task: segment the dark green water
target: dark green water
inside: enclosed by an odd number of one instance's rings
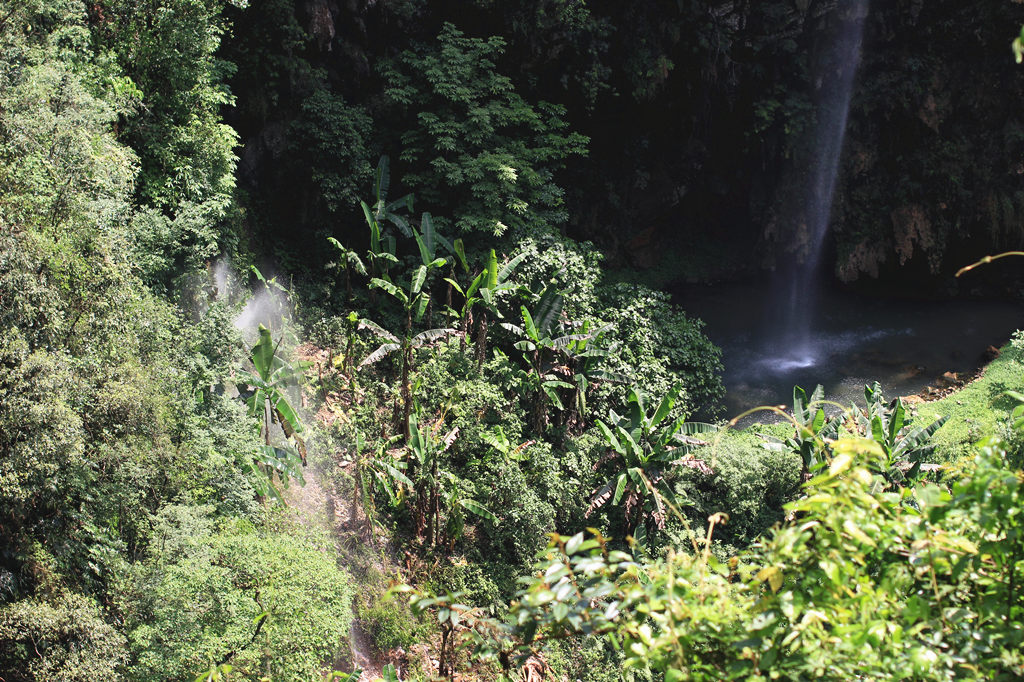
[[[869,298],[842,292],[820,291],[810,333],[804,341],[786,341],[785,331],[777,328],[778,315],[773,314],[766,298],[772,287],[764,285],[733,285],[686,289],[677,298],[686,311],[704,319],[708,336],[724,350],[727,417],[759,405],[790,405],[793,385],[801,385],[809,391],[819,382],[825,388],[825,398],[847,404],[854,400],[863,402],[863,385],[878,380],[887,396],[910,395],[939,384],[945,372],[971,373],[984,364],[986,348],[1005,344],[1017,328],[1024,328],[1024,305],[989,301],[915,301]]]

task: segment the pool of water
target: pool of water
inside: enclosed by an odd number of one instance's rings
[[[819,383],[825,387],[825,398],[843,403],[863,402],[863,385],[878,380],[886,396],[911,395],[939,384],[944,372],[971,373],[984,364],[987,347],[1004,345],[1016,329],[1024,327],[1024,304],[990,301],[916,301],[870,298],[837,291],[820,292],[807,338],[790,338],[772,323],[780,318],[765,299],[771,288],[760,283],[684,289],[676,297],[686,311],[705,320],[707,336],[723,350],[726,414],[731,417],[759,405],[790,405],[794,384],[810,390]]]

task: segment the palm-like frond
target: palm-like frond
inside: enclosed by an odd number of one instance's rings
[[[458,330],[451,328],[436,328],[421,332],[412,337],[411,342],[414,347],[421,347],[437,341],[449,335],[457,334]]]
[[[371,320],[365,319],[360,319],[358,326],[361,330],[365,329],[370,331],[376,335],[394,343],[398,343],[399,339],[393,334]]]
[[[361,362],[359,366],[362,367],[376,363],[391,353],[400,349],[402,347],[397,343],[387,343],[383,344],[370,354]]]

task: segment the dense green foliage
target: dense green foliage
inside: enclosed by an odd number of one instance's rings
[[[144,680],[184,679],[206,668],[210,662],[230,661],[235,673],[251,678],[264,674],[273,679],[312,679],[334,658],[351,619],[350,605],[353,589],[344,574],[323,554],[335,551],[333,544],[327,537],[309,537],[288,526],[259,532],[245,521],[220,523],[209,515],[210,508],[167,506],[155,517],[151,546],[143,562],[134,567],[119,598],[134,659],[130,678]]]
[[[532,106],[515,92],[511,79],[495,72],[495,63],[505,46],[502,37],[492,37],[486,40],[465,37],[452,23],[445,23],[437,37],[437,46],[403,52],[395,60],[384,63],[385,96],[405,113],[397,127],[401,131],[401,159],[421,171],[405,176],[405,181],[424,202],[453,216],[454,223],[460,232],[486,231],[499,236],[511,227],[514,235],[549,230],[567,220],[562,189],[553,183],[552,175],[567,155],[583,153],[587,139],[578,133],[565,134],[564,108],[544,102]]]
[[[866,678],[871,679],[1012,679],[1022,674],[1020,613],[1024,606],[1021,590],[1021,472],[1007,469],[1006,451],[998,441],[981,445],[976,460],[948,490],[931,485],[891,489],[883,485],[884,451],[872,440],[844,439],[832,443],[829,467],[806,484],[804,497],[786,507],[795,518],[772,531],[758,545],[724,565],[709,552],[718,517],[712,517],[708,532],[689,552],[670,552],[665,559],[639,565],[628,553],[609,551],[602,538],[585,540],[583,534],[559,539],[513,605],[511,624],[526,646],[565,633],[601,633],[614,637],[627,656],[626,667],[658,670],[668,679]]]
[[[96,6],[91,16],[79,2],[4,5],[0,62],[0,303],[0,509],[0,666],[8,680],[166,679],[188,677],[217,660],[232,658],[243,668],[269,661],[303,676],[332,659],[347,628],[350,587],[321,540],[264,528],[267,511],[256,500],[252,465],[260,449],[260,426],[226,390],[247,354],[233,325],[236,306],[189,282],[222,247],[223,217],[233,210],[233,133],[219,121],[218,66],[212,56],[220,32],[219,5],[129,6]],[[261,598],[269,614],[260,641],[247,640]],[[180,307],[159,295],[175,282]],[[168,62],[167,40],[180,46],[179,62]],[[119,68],[116,50],[136,69],[130,75]],[[296,613],[321,614],[300,624],[292,620]]]

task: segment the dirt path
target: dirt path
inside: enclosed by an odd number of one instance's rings
[[[290,485],[284,496],[287,503],[294,511],[299,522],[305,525],[327,529],[334,541],[340,566],[346,568],[344,545],[360,541],[355,532],[349,529],[349,523],[353,512],[350,501],[338,499],[322,482],[319,472],[311,467],[304,470],[305,486]],[[356,618],[352,624],[349,640],[349,666],[358,667],[362,672],[359,680],[366,682],[380,678],[383,663],[375,648],[371,638]]]

